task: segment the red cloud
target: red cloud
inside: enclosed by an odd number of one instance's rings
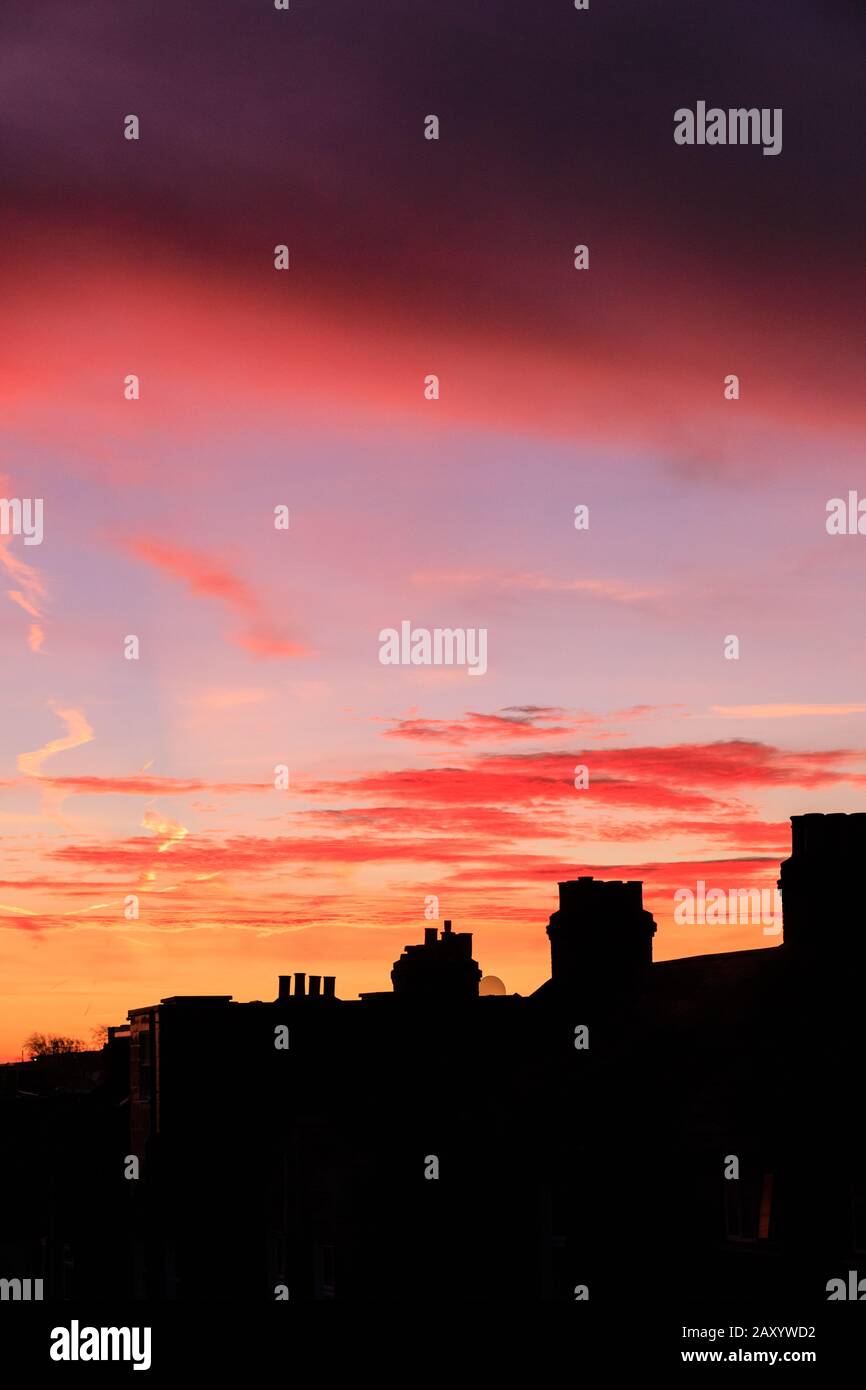
[[[459,802],[519,805],[566,802],[576,806],[578,796],[597,807],[601,803],[707,813],[725,810],[725,803],[704,793],[638,779],[606,777],[596,771],[601,761],[585,751],[566,754],[512,755],[508,758],[476,759],[470,767],[405,770],[364,775],[341,783],[326,783],[306,787],[304,791],[332,794],[403,798],[432,808]],[[574,767],[581,762],[591,767],[591,787],[585,792],[574,791]]]
[[[788,751],[769,745],[747,740],[727,740],[711,743],[585,751],[582,756],[591,766],[608,774],[619,773],[666,782],[674,781],[688,785],[713,787],[794,785],[813,787],[834,785],[842,782],[863,783],[866,774],[847,772],[844,763],[866,761],[866,750],[837,749],[811,752]]]
[[[778,858],[735,858],[715,860],[663,861],[617,864],[597,864],[578,859],[558,858],[550,855],[513,853],[490,855],[484,859],[485,882],[479,883],[480,875],[474,867],[463,866],[448,876],[448,883],[479,887],[482,892],[511,881],[518,885],[529,882],[549,885],[587,874],[605,880],[640,880],[648,885],[647,894],[658,899],[673,894],[677,887],[686,886],[700,878],[722,886],[747,882],[754,878],[764,879],[777,877]]]
[[[273,790],[273,782],[255,783],[211,783],[196,779],[182,779],[152,776],[106,777],[83,775],[40,779],[41,783],[61,789],[68,794],[125,794],[150,796],[161,795],[181,795],[203,791],[221,794],[241,793]]]
[[[669,919],[673,892],[702,878],[716,887],[772,884],[790,843],[788,823],[762,820],[739,798],[744,789],[781,786],[811,787],[866,780],[850,766],[866,760],[866,750],[790,751],[741,739],[708,744],[570,751],[491,752],[462,758],[458,766],[372,773],[303,787],[304,796],[334,798],[317,809],[292,809],[280,816],[285,833],[263,836],[215,832],[173,840],[166,898],[153,894],[154,909],[179,929],[196,921],[205,891],[208,919],[237,925],[248,920],[244,884],[274,919],[268,930],[287,930],[296,921],[268,899],[272,888],[293,882],[292,898],[304,899],[303,879],[350,883],[352,866],[378,865],[381,887],[363,895],[372,921],[385,925],[395,897],[421,871],[459,897],[520,921],[520,902],[530,907],[536,889],[548,894],[555,882],[589,872],[600,878],[644,879],[647,902],[662,923]],[[47,856],[58,874],[70,873],[96,894],[135,878],[154,864],[153,839],[139,836],[117,841],[89,841],[57,847]],[[602,865],[579,860],[591,840],[596,860],[600,843],[628,846],[648,842],[698,845],[700,858]],[[200,791],[207,783],[139,775],[127,778],[56,778],[62,789],[116,791],[150,795]],[[41,903],[36,911],[2,920],[5,928],[38,930],[51,923]],[[515,710],[529,721],[558,719],[561,712],[547,707]],[[574,766],[582,761],[591,769],[588,790],[574,790]],[[217,784],[216,791],[265,790],[268,784]],[[350,890],[338,910],[343,922],[352,915]],[[212,891],[199,888],[207,875],[222,875]],[[708,848],[717,846],[720,858],[705,858]],[[78,915],[80,926],[100,920]]]
[[[425,859],[445,862],[457,859],[470,860],[483,858],[483,852],[464,844],[462,848],[451,838],[422,840],[374,838],[365,836],[336,838],[239,836],[219,842],[190,837],[172,844],[171,870],[259,872],[270,867],[277,868],[287,864],[323,863],[336,866],[354,863]],[[153,863],[153,841],[135,837],[109,844],[67,845],[51,852],[51,857],[57,861],[114,868],[127,874]]]
[[[522,706],[509,708],[495,714],[486,714],[468,711],[460,718],[445,720],[407,718],[395,721],[393,727],[385,731],[385,737],[435,742],[444,742],[454,745],[491,740],[509,741],[523,739],[539,739],[571,733],[579,728],[601,724],[602,720],[593,714],[568,716],[565,711],[549,707]]]
[[[385,832],[389,834],[404,833],[408,836],[441,835],[445,833],[462,837],[470,836],[482,847],[485,842],[575,835],[573,822],[555,813],[543,816],[533,807],[525,811],[483,805],[459,804],[437,807],[434,818],[425,805],[406,805],[305,811],[297,818],[304,824],[321,825],[332,831],[363,832],[369,835]]]
[[[742,739],[702,745],[688,744],[664,746],[482,754],[465,760],[460,767],[409,769],[364,774],[344,781],[308,785],[305,790],[313,794],[387,797],[433,808],[456,803],[528,806],[568,802],[576,807],[625,806],[707,815],[744,814],[747,808],[732,795],[736,790],[787,785],[811,788],[848,784],[866,785],[866,773],[852,772],[845,764],[866,760],[866,750],[788,751]],[[574,791],[574,769],[579,765],[589,768],[589,787],[583,792]]]

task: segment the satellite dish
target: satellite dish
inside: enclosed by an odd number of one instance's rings
[[[482,978],[479,985],[479,994],[482,996],[502,996],[506,995],[506,989],[504,984],[501,979],[493,975],[489,975]]]

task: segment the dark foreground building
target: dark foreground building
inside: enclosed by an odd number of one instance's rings
[[[0,1069],[3,1191],[18,1193],[0,1248],[4,1274],[45,1279],[45,1298],[122,1296],[167,1300],[571,1299],[584,1286],[593,1300],[699,1300],[825,1301],[827,1280],[866,1263],[866,1192],[860,1034],[866,937],[852,864],[866,848],[866,815],[793,817],[793,850],[781,871],[785,932],[781,946],[652,964],[653,919],[642,907],[641,884],[580,879],[560,884],[560,906],[550,919],[551,979],[531,996],[482,996],[469,934],[431,928],[394,963],[391,991],[341,1001],[331,977],[282,976],[274,1002],[234,1003],[229,996],[176,997],[133,1010],[102,1052]]]

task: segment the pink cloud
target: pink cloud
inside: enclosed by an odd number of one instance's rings
[[[491,715],[468,710],[464,715],[448,719],[429,719],[412,715],[392,721],[392,727],[383,732],[384,737],[435,743],[440,742],[457,745],[489,741],[539,740],[591,729],[603,729],[608,722],[620,723],[634,721],[675,710],[680,711],[681,706],[662,706],[640,705],[617,711],[607,718],[587,712],[572,712],[554,707],[525,705],[508,707]]]
[[[663,589],[637,586],[623,580],[598,578],[562,579],[536,572],[522,573],[498,573],[494,571],[422,571],[411,575],[411,584],[424,588],[477,589],[488,591],[535,593],[582,593],[592,597],[622,605],[642,604],[659,598],[665,593]]]
[[[107,777],[87,775],[43,779],[49,785],[70,794],[113,794],[143,796],[183,795],[205,791],[221,794],[243,793],[273,790],[273,782],[223,783],[213,783],[198,779],[185,779],[142,775]]]
[[[14,583],[19,587],[7,590],[7,597],[34,619],[41,619],[43,615],[42,606],[47,598],[44,582],[36,568],[21,559],[11,550],[11,537],[0,536],[0,563]],[[44,638],[44,631],[37,621],[29,625],[27,641],[31,651],[38,652],[41,648]]]
[[[300,657],[307,654],[307,648],[300,642],[287,636],[267,617],[265,605],[246,583],[218,560],[188,548],[169,544],[150,537],[137,537],[120,542],[127,551],[150,566],[185,584],[191,594],[216,601],[231,613],[244,620],[244,626],[230,638],[233,643],[254,655],[267,658]]]
[[[468,711],[461,717],[450,719],[405,718],[395,721],[392,728],[383,732],[385,737],[428,742],[445,742],[454,745],[485,741],[540,739],[570,733],[579,728],[600,724],[601,720],[594,715],[568,716],[565,711],[548,707],[513,707],[497,713],[489,714]]]
[[[860,713],[866,713],[866,704],[831,704],[780,703],[776,704],[725,706],[711,706],[711,714],[726,718],[785,718],[811,716],[843,716]]]

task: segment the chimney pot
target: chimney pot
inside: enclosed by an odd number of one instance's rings
[[[424,942],[425,946],[436,943],[438,936],[437,928],[433,927],[426,927],[424,935]]]
[[[309,980],[309,995],[312,997],[317,997],[320,995],[321,977],[317,975],[310,975]]]
[[[305,995],[305,972],[295,972],[295,996],[297,997]]]
[[[444,934],[450,934],[452,929],[452,923],[450,919],[446,919],[444,922]]]
[[[323,997],[333,999],[335,996],[335,976],[323,976]]]
[[[278,999],[281,1004],[290,997],[291,975],[279,975]]]

